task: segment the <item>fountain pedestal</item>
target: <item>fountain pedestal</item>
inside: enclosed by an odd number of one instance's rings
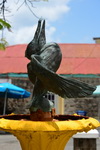
[[[33,149],[38,150],[64,150],[64,148],[68,141],[72,136],[74,133],[73,131],[73,133],[69,131],[58,131],[54,132],[56,131],[52,132],[54,131],[50,132],[52,131],[44,132],[45,131],[41,132],[38,132],[40,131],[36,132],[35,131],[33,132],[23,133],[19,134],[21,133],[17,134],[19,133],[15,134],[17,133],[14,134],[18,139],[20,142],[20,144],[22,148],[22,150],[35,150]]]
[[[39,121],[21,120],[11,120],[11,117],[9,120],[9,117],[4,119],[5,118],[0,119],[0,130],[3,130],[11,133],[15,136],[16,136],[19,141],[22,148],[22,150],[55,150],[63,150],[66,144],[71,137],[78,132],[86,131],[84,132],[86,132],[92,129],[94,129],[100,126],[100,124],[96,119],[90,118],[78,118],[78,116],[73,116],[73,120],[71,120],[71,117],[66,115],[60,119],[65,118],[63,119],[67,118],[67,120],[59,121]],[[60,117],[58,116],[57,115],[56,119],[59,118],[64,115],[60,115]],[[25,120],[25,117],[24,118]]]

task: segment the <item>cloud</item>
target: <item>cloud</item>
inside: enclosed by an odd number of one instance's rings
[[[35,28],[31,27],[22,27],[24,28],[20,28],[17,30],[13,30],[15,31],[8,33],[10,32],[6,32],[6,39],[8,42],[8,43],[12,45],[17,44],[21,44],[26,43],[31,41],[29,40],[33,38],[34,30],[33,29]]]
[[[17,44],[22,44],[29,43],[32,39],[34,35],[36,28],[37,25],[36,24],[33,26],[29,26],[21,28],[20,27],[17,31],[17,29],[12,32],[8,33],[10,32],[6,32],[6,39],[8,42],[8,43],[12,45]],[[46,30],[46,40],[47,42],[51,42],[55,40],[52,38],[54,33],[56,30],[55,28],[49,25],[48,24],[48,28]]]
[[[54,42],[55,41],[53,37],[54,32],[55,34],[56,28],[52,26],[48,26],[50,27],[47,27],[46,32],[46,38],[47,36],[46,41],[49,42]]]
[[[30,26],[17,29],[19,30],[14,30],[14,31],[9,33],[8,31],[4,34],[6,34],[6,39],[8,42],[8,43],[12,45],[17,44],[29,43],[32,39],[34,35],[36,29],[36,25],[32,26]],[[56,30],[57,29],[51,26],[49,26],[46,30],[46,40],[47,42],[51,42],[54,41],[53,36],[54,32],[55,33]]]
[[[59,18],[65,13],[69,11],[70,9],[66,4],[65,2],[67,1],[55,0],[56,1],[51,0],[51,1],[46,4],[47,5],[42,5],[38,7],[34,10],[35,14],[38,14],[39,17],[42,17],[50,21],[55,21]]]
[[[11,10],[12,15],[8,19],[10,22],[12,26],[12,33],[6,32],[5,33],[6,38],[9,44],[11,45],[15,44],[26,43],[30,42],[31,39],[36,28],[37,22],[37,18],[30,12],[28,8],[24,5],[21,7],[22,2],[21,2],[16,5],[15,0],[10,0],[10,4],[9,7]],[[46,19],[46,31],[47,41],[52,41],[54,40],[53,36],[56,30],[56,27],[53,26],[53,23],[57,21],[59,19],[70,10],[70,6],[69,8],[68,3],[70,0],[50,0],[47,2],[34,2],[33,4],[34,6],[32,10],[35,14],[36,15],[40,18],[42,17],[42,18]],[[18,9],[20,6],[20,8],[17,12],[17,7]]]

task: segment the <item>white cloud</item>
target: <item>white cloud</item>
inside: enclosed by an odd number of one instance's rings
[[[17,44],[29,43],[32,39],[34,35],[36,29],[36,25],[32,26],[29,26],[17,29],[12,32],[8,32],[8,31],[4,34],[6,34],[6,39],[8,42],[8,43],[12,45]],[[56,30],[54,27],[48,25],[48,28],[46,30],[46,40],[47,42],[51,42],[55,40],[52,38],[54,33]]]
[[[26,43],[30,42],[30,41],[33,36],[33,32],[35,31],[37,22],[37,18],[34,16],[33,15],[25,5],[24,5],[17,11],[16,11],[19,6],[21,5],[22,1],[19,1],[18,5],[16,5],[15,0],[10,0],[10,6],[13,16],[9,17],[8,19],[12,25],[12,33],[6,32],[5,36],[10,45],[15,44]],[[46,19],[46,31],[47,41],[52,41],[54,40],[53,36],[56,30],[56,27],[53,26],[52,23],[59,19],[66,13],[70,10],[68,3],[71,0],[50,0],[47,2],[34,2],[33,12],[40,18],[41,17],[45,19]]]
[[[55,27],[49,26],[49,28],[47,28],[46,33],[47,40],[45,41],[50,42],[54,42],[53,34],[55,33],[56,29]]]
[[[62,4],[64,3],[58,4],[60,3],[55,3],[51,5],[48,3],[48,5],[44,6],[37,7],[37,9],[33,12],[37,12],[35,13],[39,15],[37,16],[43,17],[43,18],[48,20],[51,21],[55,21],[59,18],[65,13],[69,11],[69,7],[66,5],[64,4],[66,3]]]
[[[33,28],[34,27],[24,27],[17,30],[15,30],[11,33],[8,33],[7,31],[6,36],[6,38],[9,44],[10,43],[12,44],[10,45],[18,44],[27,43],[28,41],[31,42],[28,40],[32,39],[33,33],[34,35]]]

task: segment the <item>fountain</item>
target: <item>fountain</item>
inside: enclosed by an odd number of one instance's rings
[[[66,144],[71,137],[78,132],[87,131],[94,129],[100,126],[100,123],[95,119],[90,117],[77,115],[59,115],[55,114],[55,110],[52,102],[45,97],[48,91],[55,93],[64,98],[66,97],[70,98],[75,97],[84,97],[92,94],[95,89],[95,87],[79,81],[65,78],[55,73],[61,64],[62,55],[58,44],[54,43],[46,43],[45,30],[45,20],[39,20],[36,32],[33,39],[28,45],[25,52],[25,56],[31,61],[27,66],[29,79],[34,85],[33,93],[32,94],[32,98],[27,105],[27,107],[30,111],[30,114],[16,114],[6,115],[0,116],[0,129],[11,133],[16,136],[20,143],[22,150],[34,150],[32,149],[39,150],[63,150]]]

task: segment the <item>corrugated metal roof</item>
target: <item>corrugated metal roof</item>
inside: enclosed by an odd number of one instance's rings
[[[27,73],[27,63],[30,61],[24,56],[25,54],[25,50],[27,45],[25,44],[19,44],[21,45],[16,45],[7,47],[5,51],[0,51],[0,74],[7,73]]]
[[[93,58],[87,58],[89,59],[85,58],[63,58],[61,65],[57,73],[62,74],[100,74],[100,58],[95,58],[97,59]]]
[[[8,57],[10,58],[0,58],[0,73],[26,73],[27,71],[27,64],[29,61],[25,58],[21,57],[23,58],[20,57],[19,59],[18,57],[14,58]]]
[[[57,73],[62,74],[100,74],[100,44],[59,44],[60,47],[62,52],[63,58],[59,69],[57,72]],[[0,74],[7,73],[27,73],[27,63],[30,61],[24,56],[25,54],[25,50],[27,45],[25,44],[18,44],[20,45],[16,45],[7,47],[5,51],[0,51]]]
[[[25,50],[27,45],[25,44],[20,44],[18,45],[8,46],[5,51],[0,50],[0,58],[2,57],[5,58],[3,57],[8,58],[11,57],[9,58],[20,57],[24,57],[25,53]]]
[[[72,57],[76,58],[80,58],[83,57],[81,58],[86,57],[86,58],[89,57],[89,58],[96,57],[94,58],[100,57],[100,44],[59,44],[61,48],[63,55],[63,57],[69,57],[67,58],[71,57],[72,59]]]

